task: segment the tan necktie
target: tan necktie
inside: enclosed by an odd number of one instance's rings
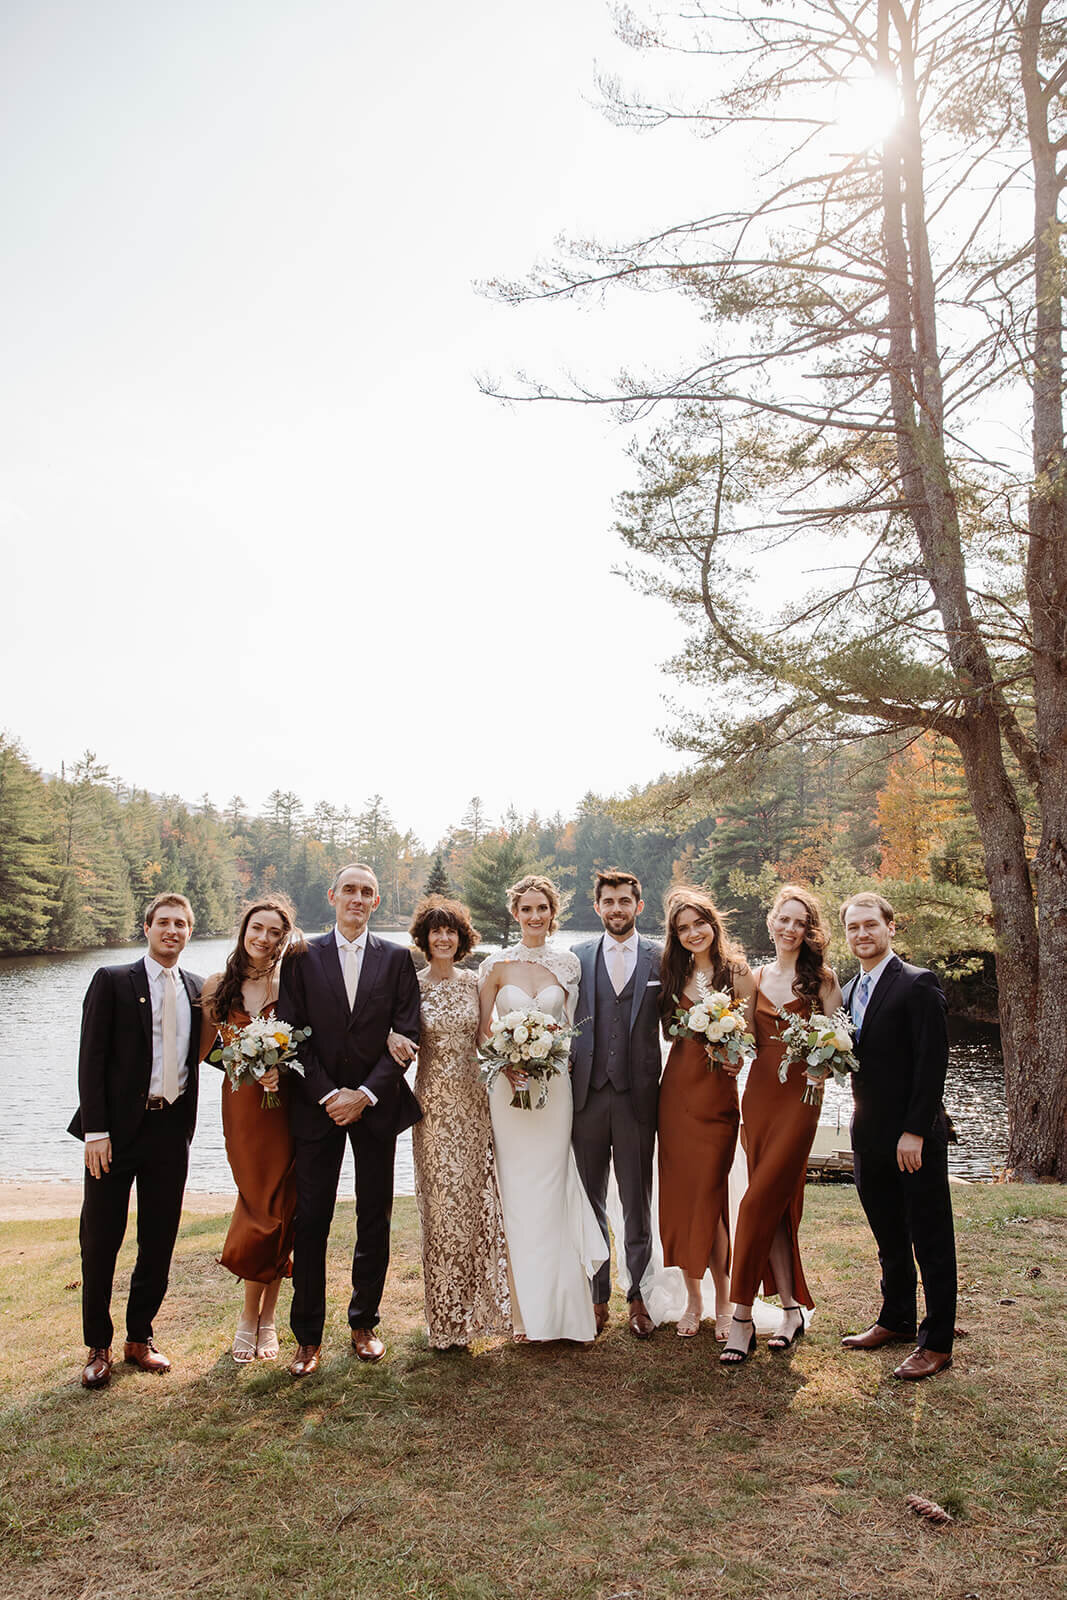
[[[177,1015],[176,974],[173,968],[163,968],[162,1029],[163,1072],[162,1093],[168,1104],[173,1104],[179,1096],[178,1056],[177,1045]]]
[[[344,979],[350,1010],[354,1007],[360,972],[360,952],[355,946],[347,945],[344,950]]]
[[[625,953],[623,947],[613,943],[610,953],[612,957],[610,975],[616,995],[620,995],[626,984],[626,970]]]

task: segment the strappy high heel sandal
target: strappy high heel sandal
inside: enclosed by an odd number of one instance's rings
[[[790,1349],[795,1343],[806,1331],[806,1327],[802,1309],[799,1304],[787,1305],[782,1305],[783,1312],[799,1311],[800,1317],[799,1325],[795,1327],[789,1335],[779,1332],[769,1338],[767,1342],[767,1348],[777,1353],[782,1353]]]
[[[752,1331],[747,1349],[741,1350],[728,1348],[722,1352],[719,1358],[720,1364],[727,1366],[737,1366],[744,1363],[756,1350],[757,1344],[755,1325],[752,1318],[739,1318],[735,1315],[731,1320],[739,1325],[751,1325]]]
[[[258,1359],[267,1360],[276,1360],[279,1353],[279,1343],[275,1323],[259,1324],[256,1343],[256,1355]]]
[[[257,1328],[243,1323],[239,1320],[235,1332],[232,1345],[232,1352],[233,1360],[239,1364],[246,1364],[255,1361],[257,1352]]]

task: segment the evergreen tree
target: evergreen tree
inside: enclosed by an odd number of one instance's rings
[[[27,764],[20,745],[0,734],[0,951],[30,951],[42,948],[55,906],[56,859],[49,843],[50,824],[46,790],[41,777]]]
[[[426,881],[424,891],[425,895],[437,895],[448,896],[451,892],[448,874],[445,868],[441,853],[438,851],[435,855],[430,873]]]
[[[525,873],[551,870],[550,866],[534,857],[522,835],[497,834],[488,837],[470,854],[463,883],[464,896],[476,925],[488,936],[505,946],[518,929],[507,907],[507,889]]]

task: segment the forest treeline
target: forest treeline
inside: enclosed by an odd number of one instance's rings
[[[324,801],[307,809],[295,793],[275,789],[257,812],[236,795],[223,805],[150,794],[115,777],[88,751],[56,777],[38,771],[16,739],[0,736],[0,953],[67,951],[129,942],[138,936],[144,904],[163,887],[188,895],[201,933],[227,934],[243,899],[275,887],[290,894],[306,929],[319,929],[330,919],[325,890],[336,867],[357,858],[374,866],[382,890],[381,926],[404,926],[419,897],[429,890],[459,894],[470,904],[484,940],[502,943],[510,934],[504,890],[522,871],[537,868],[557,878],[568,897],[565,922],[574,928],[594,928],[591,881],[598,866],[624,865],[642,878],[647,909],[642,923],[651,931],[660,925],[663,896],[673,881],[706,884],[730,914],[732,929],[753,952],[765,948],[764,911],[778,882],[795,878],[816,888],[830,912],[844,893],[858,885],[879,886],[900,910],[902,951],[958,978],[980,971],[993,941],[978,838],[953,747],[928,735],[899,750],[875,741],[838,749],[796,747],[769,755],[761,767],[702,774],[699,788],[673,777],[621,796],[585,795],[573,816],[509,813],[493,819],[477,796],[441,838],[428,846],[394,820],[379,794],[357,809]]]

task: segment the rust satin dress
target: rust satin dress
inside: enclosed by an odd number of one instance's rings
[[[740,1116],[736,1079],[721,1069],[710,1069],[703,1041],[679,1038],[671,1046],[660,1087],[658,1130],[659,1218],[665,1265],[679,1267],[690,1277],[700,1280],[707,1269],[720,1218],[729,1237],[728,1180],[736,1149]]]
[[[769,1261],[769,1249],[780,1222],[786,1225],[791,1245],[794,1301],[810,1309],[815,1306],[804,1276],[798,1244],[807,1162],[818,1124],[820,1107],[803,1104],[806,1071],[802,1063],[791,1063],[786,1084],[779,1081],[778,1073],[784,1052],[776,1009],[763,993],[757,976],[754,1029],[758,1052],[748,1077],[742,1104],[748,1185],[737,1216],[730,1297],[738,1304],[752,1304],[762,1283],[766,1295],[779,1293]],[[809,1000],[795,999],[782,1009],[805,1016],[814,1008]]]
[[[279,1106],[263,1108],[263,1091],[257,1083],[244,1083],[234,1092],[226,1078],[222,1087],[222,1120],[227,1156],[239,1192],[219,1263],[240,1278],[266,1284],[291,1273],[291,1255],[296,1197],[293,1151],[288,1122],[288,1080],[283,1074],[278,1092]],[[222,1031],[224,1040],[252,1020],[245,1011],[233,1009]],[[262,1014],[273,1015],[274,1005],[272,1001]]]

